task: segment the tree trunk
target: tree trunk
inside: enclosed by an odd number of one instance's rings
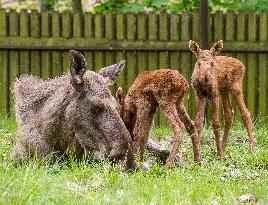
[[[83,10],[82,9],[82,5],[81,0],[72,0],[72,6],[73,12],[82,12]]]

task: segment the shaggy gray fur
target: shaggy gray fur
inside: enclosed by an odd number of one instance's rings
[[[82,156],[86,150],[88,155],[97,160],[107,155],[110,159],[121,160],[127,156],[127,167],[130,168],[134,163],[132,152],[132,143],[130,135],[118,113],[116,101],[108,89],[108,84],[113,84],[117,77],[124,67],[126,61],[122,61],[118,63],[102,69],[99,74],[91,71],[86,71],[86,65],[85,60],[82,54],[76,51],[70,51],[70,74],[66,74],[61,77],[46,81],[40,78],[32,76],[23,76],[16,80],[14,87],[15,97],[15,108],[18,126],[18,130],[16,144],[12,153],[12,157],[17,163],[23,158],[31,157],[36,154],[39,158],[56,151],[62,154],[69,148],[78,158]]]

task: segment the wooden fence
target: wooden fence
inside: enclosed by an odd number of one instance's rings
[[[189,81],[195,62],[195,58],[188,50],[188,40],[200,41],[200,13],[169,14],[165,13],[133,14],[95,14],[87,13],[79,14],[51,12],[38,13],[34,10],[30,12],[24,11],[19,12],[0,10],[0,112],[11,112],[13,108],[12,87],[15,78],[24,73],[29,73],[40,76],[45,79],[54,77],[68,71],[68,50],[75,49],[82,51],[87,61],[88,69],[96,70],[122,59],[127,60],[127,66],[115,86],[111,88],[114,93],[117,86],[122,86],[125,92],[139,73],[149,69],[168,68],[178,69]],[[259,116],[263,117],[268,116],[268,88],[267,84],[268,72],[268,13],[241,13],[235,14],[229,11],[225,14],[218,12],[208,16],[208,42],[211,47],[213,42],[221,39],[224,40],[224,55],[236,57],[243,61],[246,66],[246,74],[244,78],[244,84],[245,98],[249,109],[253,117]],[[190,114],[194,117],[195,109],[194,96],[191,90],[185,100],[186,106]],[[157,124],[164,124],[165,120],[162,113],[158,112],[155,120]],[[236,118],[238,110],[235,106]]]

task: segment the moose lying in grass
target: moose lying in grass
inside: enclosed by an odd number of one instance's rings
[[[69,148],[79,159],[85,152],[93,158],[96,159],[106,156],[115,161],[126,159],[126,167],[131,169],[134,165],[134,161],[132,151],[132,141],[130,135],[118,113],[116,101],[108,89],[108,85],[113,84],[125,65],[125,61],[103,68],[97,73],[90,71],[86,71],[86,63],[82,54],[76,51],[72,50],[69,55],[70,61],[70,73],[54,79],[46,81],[40,78],[31,76],[22,76],[16,81],[14,86],[15,92],[15,108],[18,126],[18,132],[15,146],[12,153],[12,159],[19,163],[23,158],[27,158],[36,155],[41,158],[55,151],[62,154]]]
[[[93,159],[98,160],[106,156],[113,160],[117,161],[122,160],[126,157],[126,168],[133,168],[135,165],[132,152],[132,141],[129,133],[120,117],[118,104],[109,91],[108,86],[114,83],[125,65],[125,61],[103,68],[97,73],[90,71],[86,71],[86,63],[82,54],[76,51],[70,51],[70,73],[48,81],[45,81],[38,77],[28,76],[21,76],[15,83],[15,107],[18,126],[18,132],[15,146],[12,153],[12,157],[14,161],[19,162],[23,159],[36,155],[42,157],[54,152],[61,154],[65,153],[67,149],[71,149],[77,158],[81,158],[85,152]],[[164,149],[152,140],[150,140],[147,145],[149,151],[159,156],[162,161],[165,161],[170,152]]]

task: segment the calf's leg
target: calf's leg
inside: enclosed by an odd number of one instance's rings
[[[243,94],[241,86],[237,84],[238,85],[234,85],[231,91],[235,98],[241,113],[242,119],[247,129],[249,138],[251,143],[251,150],[254,154],[256,151],[256,143],[254,135],[253,137],[252,128],[252,122],[249,111],[248,110],[246,106],[243,98]]]
[[[195,161],[199,164],[201,163],[200,144],[200,138],[198,138],[197,132],[193,121],[191,119],[187,112],[183,103],[183,101],[180,101],[177,107],[177,111],[180,118],[186,128],[186,129],[191,136],[193,147],[194,157]]]
[[[224,134],[222,140],[222,151],[224,152],[227,142],[230,129],[232,124],[233,114],[232,106],[230,102],[229,96],[229,92],[227,91],[222,91],[220,92],[222,100],[222,101],[224,112]]]
[[[165,101],[160,101],[159,104],[160,107],[163,111],[166,117],[172,128],[174,134],[172,148],[169,156],[166,162],[166,166],[169,167],[173,164],[175,159],[178,148],[182,139],[184,126],[178,115],[176,107],[176,103],[173,103]]]

